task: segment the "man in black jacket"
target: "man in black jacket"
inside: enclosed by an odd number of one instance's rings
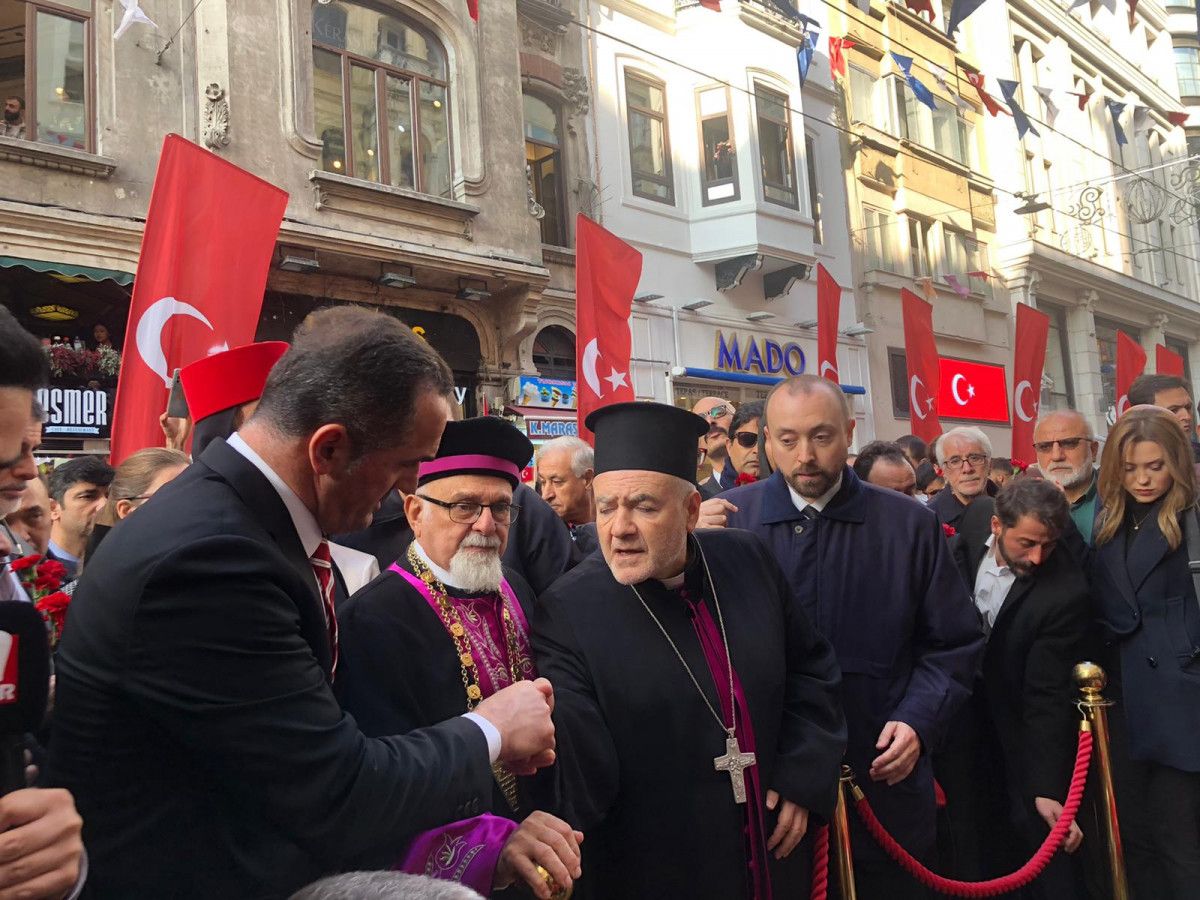
[[[1089,620],[1087,582],[1079,565],[1057,544],[1070,527],[1069,508],[1062,492],[1046,480],[1019,480],[1003,487],[995,499],[979,497],[962,516],[954,549],[956,562],[969,588],[988,637],[984,659],[971,702],[961,714],[937,763],[955,843],[954,867],[968,879],[1001,875],[1016,868],[1031,856],[1061,814],[1074,763],[1078,719],[1071,676],[1073,666],[1084,657]],[[1033,885],[1034,896],[1059,899],[1074,896],[1073,876],[1061,856]],[[1065,846],[1072,853],[1082,841],[1082,831],[1073,824]]]
[[[548,682],[522,682],[496,693],[467,714],[405,736],[367,738],[340,708],[332,690],[339,650],[332,595],[335,572],[325,534],[362,528],[387,491],[414,489],[418,464],[433,457],[450,412],[451,374],[443,361],[399,321],[379,313],[345,306],[312,315],[270,377],[255,415],[230,441],[216,439],[194,465],[159,493],[101,545],[78,587],[60,652],[51,777],[75,793],[85,822],[93,897],[283,897],[324,874],[394,861],[412,832],[475,815],[491,792],[493,762],[527,773],[550,761],[553,742]]]

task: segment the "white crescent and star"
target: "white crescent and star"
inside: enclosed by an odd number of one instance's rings
[[[919,376],[913,375],[910,380],[910,400],[911,408],[921,420],[925,420],[927,414],[921,410],[922,404],[917,394],[917,385],[921,385],[923,390],[925,386],[922,380]],[[932,409],[932,401],[926,393],[926,399],[927,411]]]
[[[150,305],[139,319],[136,329],[136,345],[139,353],[146,365],[161,378],[168,390],[172,384],[172,375],[168,370],[168,365],[162,344],[162,334],[170,319],[177,315],[189,316],[198,320],[211,330],[214,330],[213,325],[201,311],[191,304],[177,300],[173,297],[165,297]],[[229,349],[228,343],[210,348],[210,353],[222,352]]]
[[[1116,414],[1119,419],[1129,408],[1129,400],[1127,394],[1120,397],[1116,405]]]
[[[826,372],[832,372],[834,381],[839,378],[838,370],[834,364],[827,360],[821,363],[819,371],[820,377],[826,377]]]
[[[1033,421],[1037,414],[1038,406],[1036,402],[1033,405],[1033,411],[1032,415],[1026,412],[1023,399],[1023,392],[1028,391],[1032,391],[1032,384],[1027,380],[1023,380],[1017,386],[1014,397],[1014,405],[1017,416],[1024,422],[1028,423]]]
[[[628,372],[620,372],[610,366],[610,375],[600,378],[596,369],[601,356],[598,345],[598,339],[594,338],[585,346],[582,362],[584,381],[597,397],[604,397],[604,392],[601,388],[601,381],[607,381],[610,386],[610,393],[616,391],[621,387],[629,387],[627,380]]]
[[[975,387],[968,382],[962,373],[956,373],[953,377],[951,383],[951,391],[953,398],[958,405],[965,406],[975,397]],[[959,392],[959,383],[960,381],[966,384],[967,388],[967,399],[963,399]]]

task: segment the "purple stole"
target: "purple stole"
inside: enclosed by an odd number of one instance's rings
[[[764,813],[764,798],[759,779],[759,764],[744,770],[748,800],[744,807],[745,821],[745,838],[749,854],[748,878],[754,900],[772,900],[772,889],[766,845],[768,836]],[[693,611],[692,623],[700,643],[719,698],[723,721],[731,722],[730,697],[723,687],[729,684],[729,671],[721,631],[701,597],[693,601],[686,587],[678,592]],[[735,670],[733,674],[733,684],[736,703],[736,731],[742,751],[749,753],[756,753],[756,744],[749,709],[740,679]]]
[[[462,883],[484,896],[490,895],[500,853],[519,824],[505,817],[485,814],[424,832],[415,838],[396,869],[409,873]],[[482,695],[486,698],[512,683],[500,607],[491,597],[463,598],[448,597],[456,608],[471,645]],[[518,656],[515,666],[525,679],[537,678],[530,647],[526,617],[509,584],[502,579],[500,593],[517,630]],[[389,570],[404,578],[427,602],[441,621],[441,611],[437,601],[423,580],[394,563]]]

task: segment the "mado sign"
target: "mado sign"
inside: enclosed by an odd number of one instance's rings
[[[733,334],[728,340],[723,332],[718,331],[716,368],[723,371],[777,375],[783,377],[803,374],[806,367],[806,359],[802,348],[795,342],[780,343],[771,339],[761,339],[751,336],[743,344],[739,343],[739,335]]]
[[[44,430],[47,435],[69,435],[99,437],[107,437],[110,430],[108,396],[102,389],[69,389],[56,387],[38,390],[38,399],[47,416]]]

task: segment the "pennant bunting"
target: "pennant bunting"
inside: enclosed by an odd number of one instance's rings
[[[478,21],[479,17],[479,0],[467,0],[467,5],[471,20]]]
[[[1079,7],[1089,5],[1090,0],[1072,0],[1071,4],[1068,9],[1068,11],[1072,10]]]
[[[1126,104],[1106,99],[1105,102],[1107,108],[1111,115],[1116,141],[1119,146],[1127,145],[1128,141],[1124,131],[1121,126],[1119,120],[1126,107]]]
[[[699,0],[700,5],[705,8],[717,12],[721,12],[720,0]]]
[[[1135,139],[1138,134],[1147,129],[1150,123],[1150,108],[1142,105],[1135,105],[1134,108],[1132,122],[1132,131]]]
[[[792,21],[798,22],[805,18],[788,0],[769,0],[771,6],[782,15]]]
[[[1008,113],[986,90],[984,86],[985,80],[983,73],[967,73],[967,79],[976,89],[980,99],[988,112],[993,117],[998,116],[1001,112]]]
[[[1178,111],[1176,112],[1170,112],[1166,113],[1166,117],[1171,124],[1177,127],[1181,127],[1185,125],[1189,118],[1189,113],[1185,111]]]
[[[990,281],[991,275],[984,271],[973,271],[967,273],[968,277],[974,278],[978,278],[985,281]]]
[[[846,63],[844,51],[855,46],[855,42],[845,37],[831,37],[829,39],[829,53],[831,76],[835,81],[838,76],[846,77]]]
[[[1081,112],[1086,110],[1091,98],[1093,95],[1093,91],[1089,89],[1082,93],[1076,92],[1067,92],[1072,96],[1078,98],[1078,107]]]
[[[927,12],[931,24],[934,19],[934,12],[931,0],[904,0],[906,7],[917,15]]]
[[[915,283],[920,287],[923,295],[928,302],[935,303],[937,299],[937,294],[934,286],[932,277],[927,276],[915,279]]]
[[[1002,94],[1011,111],[1012,116],[1017,128],[1019,141],[1029,132],[1040,138],[1040,133],[1036,130],[1023,110],[1017,102],[1015,96],[1019,84],[1016,80],[996,79]]]
[[[961,23],[972,14],[983,4],[984,0],[953,0],[946,30],[946,34],[952,39],[956,30]]]
[[[797,51],[797,58],[799,73],[799,86],[804,87],[809,72],[819,36],[819,30],[810,27],[804,33],[801,45]]]
[[[1128,23],[1130,32],[1134,29],[1136,22],[1136,9],[1138,0],[1128,0]]]
[[[892,52],[891,55],[897,65],[903,72],[906,80],[916,98],[933,111],[937,109],[932,92],[911,73],[913,58]]]
[[[1046,123],[1052,130],[1055,126],[1055,121],[1060,110],[1057,105],[1053,102],[1052,89],[1043,87],[1035,87],[1034,89],[1038,94],[1042,101],[1045,111]]]
[[[1156,373],[1162,375],[1173,375],[1180,378],[1185,377],[1185,363],[1183,357],[1172,351],[1163,344],[1156,344],[1155,348],[1156,356]]]
[[[936,82],[939,87],[948,93],[955,93],[948,82],[948,74],[946,70],[935,63],[930,62],[928,67]]]
[[[956,294],[963,297],[967,297],[971,294],[969,288],[963,285],[956,275],[945,275],[944,279],[949,286],[953,289]]]

